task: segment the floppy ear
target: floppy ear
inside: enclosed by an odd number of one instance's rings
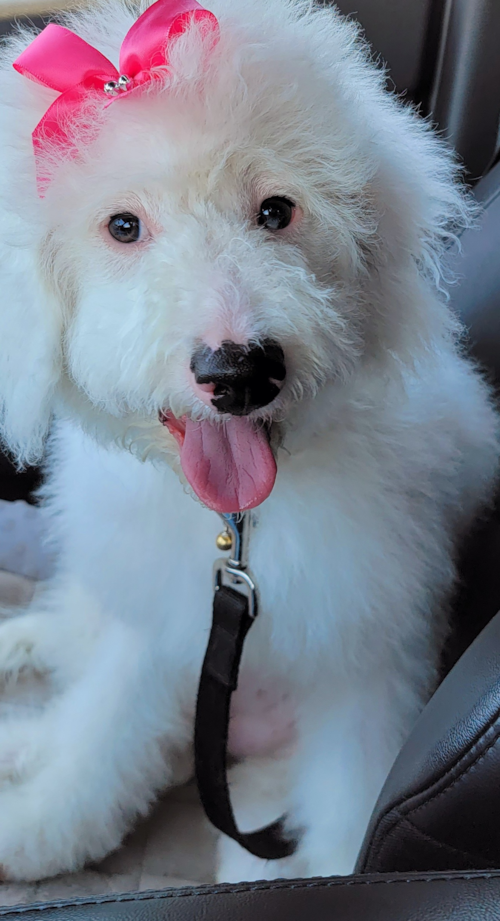
[[[12,63],[35,36],[30,30],[20,29],[2,47],[0,55],[0,78],[3,86],[0,101],[0,439],[10,450],[20,464],[35,462],[40,458],[50,419],[54,389],[60,374],[61,362],[61,306],[50,278],[50,252],[47,216],[37,193],[31,132],[54,98],[53,92],[26,79],[14,71]]]
[[[55,296],[43,278],[42,255],[37,246],[20,245],[19,223],[14,230],[15,238],[11,244],[6,239],[7,234],[5,224],[1,227],[0,258],[0,436],[19,463],[33,463],[40,458],[50,419],[53,393],[60,374],[61,364],[61,312]],[[0,208],[0,221],[9,218]]]

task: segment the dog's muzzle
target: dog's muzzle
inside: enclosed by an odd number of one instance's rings
[[[219,412],[242,416],[271,403],[280,392],[286,376],[284,353],[280,345],[272,340],[267,340],[260,346],[246,346],[225,340],[216,351],[205,345],[200,346],[193,354],[190,366],[197,384],[213,387],[211,403]]]

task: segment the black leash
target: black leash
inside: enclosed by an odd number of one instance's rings
[[[239,668],[245,638],[258,613],[258,608],[255,584],[245,565],[245,556],[248,521],[246,516],[223,516],[231,533],[231,560],[219,560],[215,567],[215,585],[212,627],[200,679],[196,709],[194,746],[196,779],[201,800],[208,818],[217,828],[256,856],[265,859],[279,859],[290,855],[296,850],[296,842],[284,838],[283,820],[251,833],[243,833],[238,830],[231,805],[227,774],[227,746],[231,696],[237,686]]]

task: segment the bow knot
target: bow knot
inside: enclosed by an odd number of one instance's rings
[[[153,80],[155,71],[168,65],[168,44],[176,37],[183,33],[192,22],[201,23],[214,34],[218,35],[218,24],[214,15],[194,0],[157,0],[134,23],[125,37],[120,50],[118,69],[102,54],[74,33],[62,26],[50,24],[42,31],[16,60],[13,65],[21,75],[60,93],[35,128],[32,135],[37,167],[37,181],[40,195],[49,181],[40,171],[40,155],[47,143],[66,149],[74,149],[69,127],[91,94],[103,100],[106,107],[118,99],[128,96]]]

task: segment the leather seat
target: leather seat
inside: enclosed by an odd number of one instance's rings
[[[366,36],[377,54],[388,65],[389,83],[406,98],[418,105],[421,114],[429,116],[459,154],[466,168],[469,181],[474,182],[487,172],[494,160],[499,147],[498,129],[500,113],[500,56],[498,49],[500,30],[500,3],[496,0],[335,0],[343,13],[354,16],[361,22]]]
[[[358,872],[419,870],[472,869],[500,866],[500,754],[498,740],[500,733],[500,613],[493,618],[447,676],[424,711],[395,764],[377,804],[358,863]],[[500,163],[480,185],[476,193],[484,208],[479,229],[467,231],[462,238],[462,254],[450,257],[451,268],[463,276],[453,293],[452,303],[469,328],[471,350],[498,386],[500,380]],[[475,533],[475,545],[469,549],[470,583],[462,594],[461,611],[466,633],[457,641],[466,646],[471,635],[500,608],[500,518],[498,511]]]
[[[452,305],[467,327],[469,334],[469,350],[479,363],[498,393],[500,389],[500,271],[498,263],[500,248],[500,163],[476,186],[475,195],[483,210],[478,227],[467,231],[461,238],[461,251],[450,254],[449,267],[458,282],[450,289]],[[461,575],[461,587],[455,602],[453,616],[453,632],[444,653],[443,674],[447,672],[500,608],[500,568],[497,562],[500,558],[500,500],[488,519],[479,523],[465,545],[459,567]]]
[[[0,909],[0,917],[8,921],[127,921],[418,921],[500,921],[500,870],[486,873],[374,875],[362,877],[266,882],[234,886],[203,887],[196,889],[154,891],[55,903],[30,905],[20,909],[10,908]]]
[[[410,737],[396,761],[375,809],[357,867],[359,873],[482,869],[500,866],[500,614],[497,614],[443,682],[423,712]]]

